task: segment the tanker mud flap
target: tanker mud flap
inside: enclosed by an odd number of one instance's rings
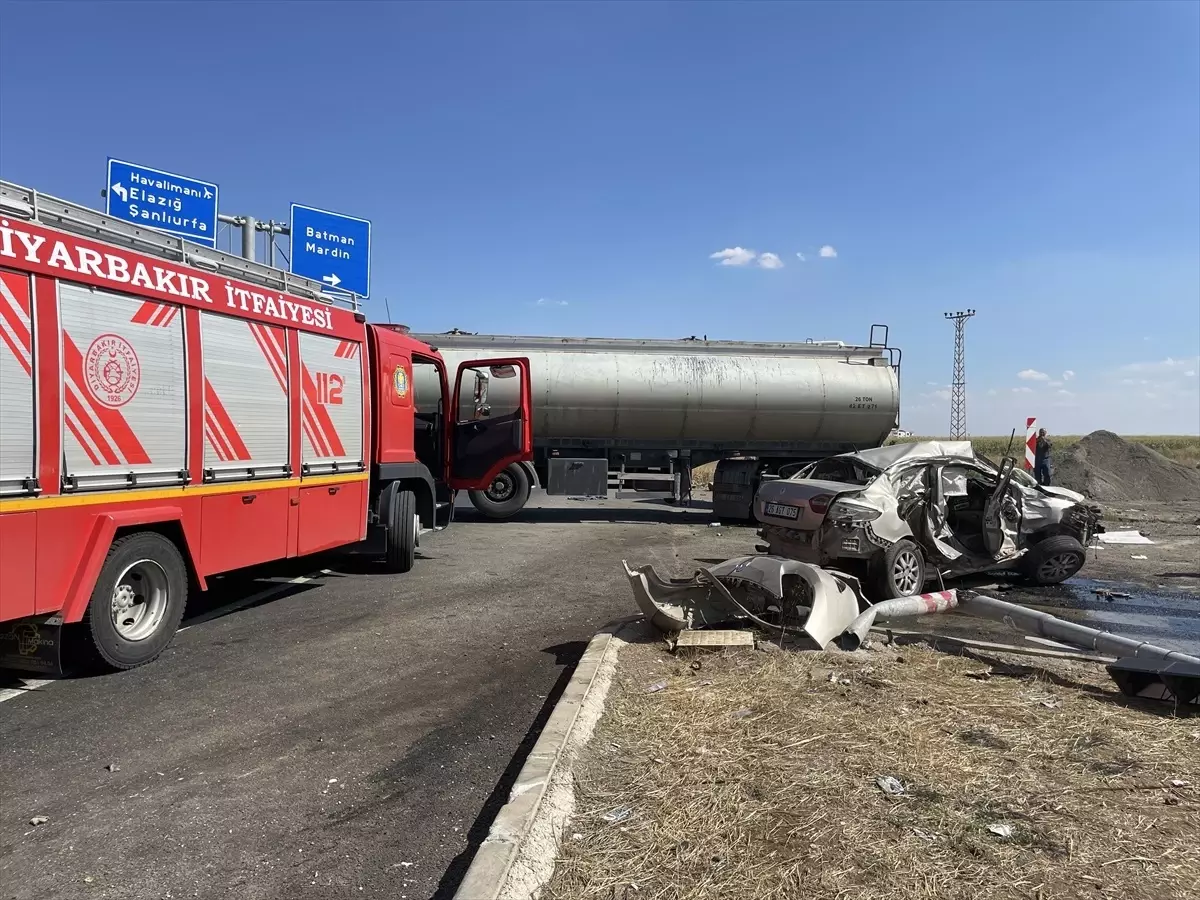
[[[638,607],[657,629],[666,633],[717,626],[735,620],[748,621],[767,631],[805,637],[822,649],[851,625],[860,612],[860,597],[853,580],[810,564],[775,556],[745,556],[732,559],[713,567],[698,569],[691,579],[662,579],[649,564],[635,569],[622,562]],[[751,609],[759,605],[765,615],[773,609],[778,612],[781,625],[766,621]],[[795,621],[799,627],[789,627],[789,621]]]
[[[56,677],[65,674],[63,663],[63,640],[66,633],[61,614],[57,614],[25,618],[0,625],[0,667],[34,673],[45,676]]]

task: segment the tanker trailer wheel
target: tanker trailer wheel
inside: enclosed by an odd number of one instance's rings
[[[390,491],[390,499],[388,504],[386,526],[386,565],[389,570],[396,573],[406,573],[413,568],[415,561],[415,552],[418,541],[418,518],[415,495],[412,491],[401,489],[398,485]]]
[[[515,463],[505,468],[495,477],[487,490],[473,490],[469,492],[470,501],[480,513],[489,518],[502,519],[510,517],[520,511],[528,501],[531,490],[528,474],[522,465]]]
[[[176,632],[186,605],[189,581],[184,559],[172,541],[157,532],[141,532],[124,536],[112,543],[83,618],[95,650],[103,662],[113,669],[129,669],[152,661],[166,649]]]

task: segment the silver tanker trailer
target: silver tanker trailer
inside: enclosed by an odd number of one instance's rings
[[[488,491],[471,491],[470,501],[484,515],[502,520],[520,511],[537,485],[556,495],[606,496],[613,480],[618,488],[671,490],[674,499],[692,467],[720,459],[714,479],[714,514],[727,519],[752,519],[751,502],[760,480],[778,476],[780,469],[851,450],[880,446],[898,422],[900,350],[889,346],[887,326],[874,325],[867,345],[850,345],[839,341],[757,342],[536,337],[471,334],[458,331],[412,335],[439,350],[452,373],[460,362],[473,358],[518,356],[530,358],[535,459],[503,470]],[[487,402],[497,416],[516,403],[516,384],[501,377],[487,378]],[[441,393],[429,383],[433,371],[419,366],[413,374],[418,412],[425,412],[425,397],[435,404]]]

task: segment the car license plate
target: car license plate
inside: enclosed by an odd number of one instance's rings
[[[768,502],[765,505],[764,511],[766,515],[795,520],[799,517],[800,509],[794,506]]]

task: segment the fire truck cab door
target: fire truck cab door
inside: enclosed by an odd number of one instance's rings
[[[530,370],[528,358],[498,358],[466,361],[459,365],[449,416],[453,418],[450,435],[448,484],[455,490],[486,489],[500,472],[511,464],[532,459],[533,449]]]

